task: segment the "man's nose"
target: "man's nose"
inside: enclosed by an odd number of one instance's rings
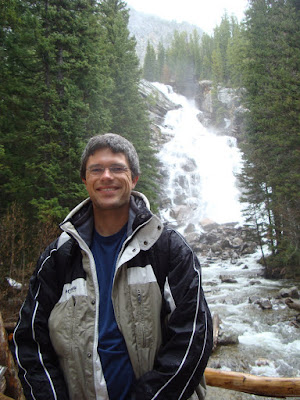
[[[101,176],[101,178],[105,179],[108,178],[113,178],[113,174],[108,167],[106,167],[103,172]]]

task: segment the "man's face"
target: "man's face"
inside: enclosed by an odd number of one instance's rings
[[[124,212],[128,212],[129,202],[131,191],[136,185],[138,178],[132,179],[132,177],[126,157],[123,153],[114,153],[108,148],[104,149],[99,149],[92,155],[88,159],[86,167],[86,179],[82,179],[85,185],[93,204],[95,212],[96,211],[124,209]],[[101,169],[106,168],[101,174]],[[114,171],[109,171],[110,167]]]

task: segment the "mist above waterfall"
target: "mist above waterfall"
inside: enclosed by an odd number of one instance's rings
[[[194,102],[181,95],[174,93],[171,87],[159,83],[155,83],[156,88],[163,92],[173,103],[180,104],[180,108],[168,112],[161,127],[162,135],[172,138],[163,145],[158,155],[159,159],[162,163],[161,170],[164,180],[163,197],[161,207],[161,217],[170,222],[183,232],[189,224],[193,224],[196,230],[201,230],[201,222],[208,219],[218,223],[234,222],[242,224],[243,220],[239,198],[239,192],[235,174],[240,171],[242,163],[241,153],[236,144],[236,139],[232,137],[216,135],[203,126],[196,117],[201,111],[196,107]]]

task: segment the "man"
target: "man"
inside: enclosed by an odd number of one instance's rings
[[[40,258],[35,273],[31,279],[28,295],[20,312],[20,316],[14,335],[18,364],[26,399],[47,400],[53,399],[92,400],[148,400],[203,399],[205,394],[203,375],[212,347],[212,323],[201,285],[201,279],[198,260],[184,239],[175,231],[163,226],[160,220],[150,212],[148,200],[140,193],[133,191],[140,173],[138,156],[132,144],[117,134],[97,135],[90,139],[82,155],[81,168],[81,177],[90,197],[77,206],[66,218],[60,226],[64,232],[45,251]]]

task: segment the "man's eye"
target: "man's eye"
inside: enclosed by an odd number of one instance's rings
[[[117,167],[110,167],[110,171],[113,173],[118,173],[116,174],[124,172],[125,168],[123,167],[119,167],[115,166]]]
[[[92,168],[91,171],[92,174],[101,174],[103,172],[103,168]]]

